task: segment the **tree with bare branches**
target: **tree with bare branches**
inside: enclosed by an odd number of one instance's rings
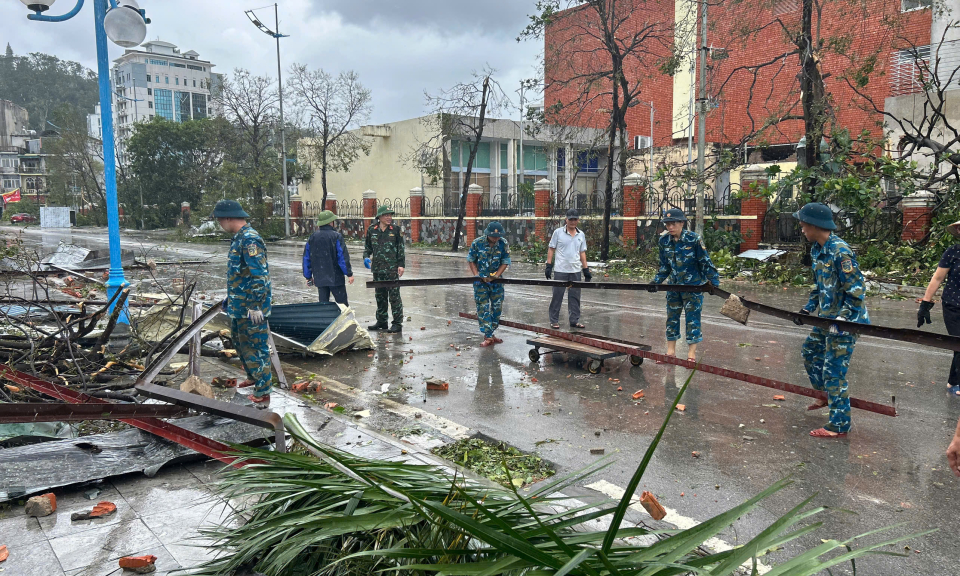
[[[676,25],[665,17],[659,0],[639,3],[633,0],[538,0],[535,14],[530,15],[530,22],[517,39],[544,39],[549,28],[552,42],[545,46],[544,59],[546,95],[545,107],[548,123],[595,126],[606,130],[606,174],[603,193],[604,208],[600,252],[601,260],[609,259],[609,235],[615,183],[622,188],[620,181],[625,174],[629,152],[627,137],[627,112],[638,104],[640,95],[658,70],[677,65],[675,54],[684,52],[674,39]]]
[[[286,87],[292,92],[299,116],[303,119],[304,129],[309,136],[302,141],[309,158],[319,164],[322,188],[322,206],[327,205],[327,171],[339,172],[347,171],[361,154],[369,155],[371,144],[356,130],[369,120],[372,109],[371,91],[360,83],[358,74],[353,71],[342,72],[336,77],[321,69],[311,71],[304,65],[295,64],[291,68],[291,74]]]
[[[442,177],[448,162],[448,148],[452,140],[470,148],[460,196],[458,214],[452,244],[452,251],[458,251],[466,210],[466,205],[473,166],[487,121],[506,107],[509,100],[493,76],[494,70],[488,68],[480,72],[474,72],[472,81],[459,83],[448,89],[444,89],[433,95],[425,93],[427,106],[431,113],[424,118],[426,138],[416,144],[408,156],[409,160],[424,173],[435,179]]]
[[[213,105],[234,129],[225,133],[223,142],[226,152],[224,165],[225,185],[234,197],[249,198],[255,210],[262,211],[265,196],[267,192],[275,191],[280,177],[280,166],[277,161],[279,146],[279,99],[275,81],[267,76],[256,76],[243,69],[235,69],[231,76],[224,76],[222,83],[216,87],[212,95]]]

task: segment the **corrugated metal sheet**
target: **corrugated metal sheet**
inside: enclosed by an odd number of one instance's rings
[[[269,321],[271,331],[286,337],[302,343],[306,347],[316,340],[341,314],[341,308],[334,302],[314,302],[310,303],[279,305],[273,305]]]

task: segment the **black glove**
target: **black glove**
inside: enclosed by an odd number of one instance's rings
[[[590,272],[589,268],[583,268],[582,272],[583,272],[584,281],[587,282],[591,282],[593,277],[591,272]]]
[[[920,328],[924,323],[931,324],[930,310],[935,306],[934,302],[922,300],[919,308],[917,312],[917,327]]]
[[[545,276],[547,280],[551,280],[552,278],[553,268],[553,264],[549,263],[546,264]]]
[[[803,322],[801,318],[794,318],[793,321],[795,325],[802,326]],[[798,313],[802,315],[809,316],[811,312],[805,309],[801,309]]]
[[[650,283],[647,288],[647,291],[651,293],[655,293],[658,291],[658,287],[657,283]]]

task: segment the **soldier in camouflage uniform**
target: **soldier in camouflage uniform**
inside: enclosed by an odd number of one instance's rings
[[[399,226],[392,225],[393,209],[382,205],[377,212],[377,221],[368,228],[365,239],[364,260],[365,267],[372,270],[374,281],[398,280],[403,274],[405,263],[404,241]],[[377,306],[376,323],[367,328],[371,330],[387,329],[388,309],[388,301],[393,313],[393,323],[387,332],[396,333],[402,332],[403,308],[399,288],[376,288],[375,293]]]
[[[714,286],[719,286],[719,275],[699,235],[683,228],[687,219],[682,210],[674,208],[667,211],[664,216],[663,221],[667,231],[658,240],[660,268],[651,283],[658,284],[669,278],[670,284],[681,285],[702,285],[708,282]],[[703,299],[703,293],[673,292],[668,291],[666,295],[667,301],[667,319],[666,324],[667,354],[674,357],[676,353],[676,343],[680,336],[680,319],[681,311],[685,314],[685,333],[688,346],[688,360],[695,360],[697,344],[702,341],[701,329],[701,311]]]
[[[864,300],[866,291],[855,255],[847,243],[831,232],[836,229],[830,208],[822,203],[809,203],[792,215],[800,221],[803,235],[814,244],[811,249],[812,265],[816,283],[807,304],[800,310],[800,314],[808,315],[819,308],[819,317],[869,324],[869,316]],[[851,426],[850,405],[846,375],[857,338],[856,334],[842,332],[833,324],[828,331],[815,327],[804,343],[802,350],[806,371],[814,388],[827,392],[828,402],[818,401],[807,408],[813,410],[830,406],[829,422],[822,428],[812,431],[809,435],[820,438],[845,437]],[[793,321],[802,326],[802,318]]]
[[[486,347],[503,341],[493,335],[498,326],[504,297],[504,284],[489,281],[495,278],[499,278],[511,263],[508,246],[502,236],[504,232],[503,226],[498,222],[491,222],[485,230],[485,236],[477,238],[473,241],[468,252],[467,260],[472,274],[482,279],[474,282],[474,293],[480,330],[486,338],[479,346]]]
[[[258,409],[269,407],[272,378],[270,359],[268,318],[271,311],[271,285],[264,240],[246,221],[249,216],[235,200],[222,200],[216,204],[213,216],[225,231],[234,234],[228,256],[227,297],[223,303],[224,310],[231,320],[231,335],[249,382],[254,386],[254,393],[248,397]]]

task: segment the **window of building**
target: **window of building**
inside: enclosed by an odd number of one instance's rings
[[[453,169],[458,171],[462,168],[465,169],[469,161],[471,146],[470,142],[461,142],[455,140],[451,142],[451,165]],[[490,170],[490,147],[489,142],[479,142],[475,158],[472,169],[486,170]]]
[[[198,86],[197,85],[195,78],[192,82],[192,86],[194,87]]]
[[[205,69],[203,67],[195,65],[189,65],[189,63],[186,67],[189,69],[199,71],[204,71]]]
[[[170,65],[171,67],[186,68],[186,65],[179,63],[171,62]]]
[[[599,154],[597,151],[583,150],[576,153],[577,164],[579,168],[579,172],[588,173],[599,173]]]
[[[155,92],[155,107],[157,115],[168,120],[174,120],[173,99],[173,92],[165,89],[157,89]]]
[[[545,148],[540,146],[523,145],[523,168],[525,172],[546,172],[547,168],[547,158]],[[520,166],[520,153],[519,146],[517,146],[517,166]]]
[[[777,16],[789,13],[798,12],[800,8],[800,4],[799,0],[773,0],[772,10],[774,16]]]
[[[500,143],[500,168],[501,172],[506,173],[508,170],[508,143]],[[501,188],[505,189],[505,185]]]
[[[152,95],[152,90],[151,88],[147,88],[147,94],[148,96]]]
[[[0,167],[9,168],[11,168],[15,166],[15,162],[13,158],[4,158],[0,159]]]
[[[901,5],[901,11],[904,12],[932,7],[933,0],[902,0]]]
[[[150,113],[149,117],[151,120],[155,117],[153,116],[155,115],[151,114]]]
[[[193,119],[199,119],[206,118],[208,114],[207,111],[207,99],[204,94],[192,93],[191,95],[192,101]]]
[[[178,92],[174,92],[174,119],[179,122],[183,122],[191,120],[190,100],[190,93],[177,91]]]
[[[179,79],[179,77],[176,77],[175,80],[175,85],[179,85],[180,84]]]
[[[169,77],[165,77],[165,84],[169,84]]]
[[[149,64],[161,66],[166,66],[168,65],[166,61],[159,60],[153,59],[149,59]]]
[[[148,101],[148,109],[152,109],[153,107],[153,102]]]

